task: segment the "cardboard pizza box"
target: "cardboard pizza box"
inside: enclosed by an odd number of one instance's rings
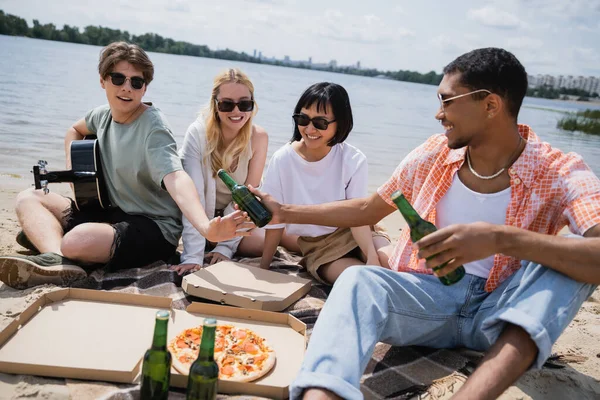
[[[229,305],[252,309],[270,311],[282,311],[300,298],[311,289],[311,280],[267,270],[237,262],[227,261],[222,261],[185,276],[182,283],[182,289],[190,295]]]
[[[160,309],[170,309],[172,299],[159,297],[76,289],[61,289],[44,295],[31,305],[0,333],[0,372],[9,373],[129,383],[134,382],[139,372],[142,356],[149,346],[148,337],[152,338],[156,311]]]
[[[205,315],[215,317],[219,323],[229,323],[254,330],[266,338],[276,354],[276,364],[271,372],[256,381],[246,383],[219,381],[219,393],[235,393],[260,396],[277,399],[287,398],[290,384],[300,369],[306,345],[305,325],[291,315],[216,305],[193,303],[185,310],[170,310],[173,301],[169,298],[81,289],[60,289],[43,295],[0,332],[0,372],[8,373],[128,383],[139,383],[143,354],[151,346],[156,312],[160,309],[169,309],[171,313],[168,330],[169,340],[185,329],[202,324]],[[187,377],[172,369],[171,385],[183,388],[187,387]]]
[[[218,393],[232,393],[248,394],[275,399],[286,399],[289,395],[289,386],[299,372],[304,356],[306,344],[306,325],[294,317],[288,314],[247,309],[201,303],[193,303],[184,311],[174,310],[168,333],[168,341],[185,329],[202,324],[204,318],[209,316],[217,319],[217,324],[226,324],[230,323],[240,327],[251,329],[266,339],[275,352],[276,360],[274,368],[266,375],[255,381],[246,383],[219,380]],[[172,368],[171,386],[187,388],[187,375],[183,375]]]

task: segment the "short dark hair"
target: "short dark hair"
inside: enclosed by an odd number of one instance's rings
[[[460,83],[472,90],[486,89],[504,98],[510,115],[516,120],[528,87],[527,74],[524,67],[513,54],[503,49],[490,47],[473,50],[460,56],[443,68],[444,75],[460,72]]]
[[[121,41],[122,42],[113,42],[101,50],[98,68],[100,76],[104,79],[112,72],[115,65],[122,61],[127,61],[141,71],[146,85],[148,85],[153,80],[154,70],[153,64],[144,50],[140,46]]]
[[[316,103],[317,111],[327,113],[327,106],[330,104],[337,124],[337,129],[335,134],[327,144],[331,146],[345,141],[353,127],[353,120],[352,111],[348,94],[346,90],[340,85],[328,82],[321,82],[312,85],[303,92],[294,110],[294,114],[300,113],[302,108],[309,108]],[[296,124],[294,124],[294,131],[291,142],[300,141],[302,137]]]

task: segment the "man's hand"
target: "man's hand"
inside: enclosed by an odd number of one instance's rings
[[[205,264],[212,265],[218,262],[223,261],[228,261],[231,259],[230,258],[218,252],[210,252],[206,254],[205,255],[204,260]]]
[[[248,231],[244,231],[244,229],[251,229],[255,227],[254,223],[248,221],[247,213],[237,210],[236,211],[223,217],[217,217],[210,220],[204,230],[204,232],[200,232],[207,240],[216,243],[231,239],[237,236],[248,236],[252,233]]]
[[[259,198],[261,201],[272,214],[272,219],[269,224],[276,224],[285,223],[282,219],[281,212],[281,204],[276,201],[272,196],[255,188],[248,184],[249,191]]]
[[[444,276],[451,272],[461,265],[474,261],[484,259],[497,253],[498,245],[497,241],[498,235],[498,225],[482,222],[475,222],[477,223],[451,225],[430,234],[415,243],[414,246],[419,250],[418,254],[419,258],[428,259],[425,264],[428,268],[433,269],[449,261],[449,263],[443,268],[433,272],[438,276]]]

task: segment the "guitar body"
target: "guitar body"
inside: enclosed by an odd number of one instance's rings
[[[99,144],[97,140],[79,140],[71,142],[71,146],[70,150],[71,156],[72,171],[77,175],[77,172],[84,173],[93,172],[94,175],[80,175],[83,177],[73,183],[76,207],[80,210],[92,210],[105,209],[110,207],[110,202],[105,184],[101,163]]]
[[[70,150],[72,170],[47,172],[46,168],[47,163],[41,160],[33,167],[34,181],[36,189],[44,189],[44,193],[48,193],[47,183],[71,182],[73,187],[76,207],[80,210],[91,211],[98,211],[110,208],[111,206],[102,170],[99,143],[96,139],[93,140],[79,140],[71,142]]]

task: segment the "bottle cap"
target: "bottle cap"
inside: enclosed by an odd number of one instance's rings
[[[398,197],[402,195],[402,194],[401,190],[397,190],[391,194],[391,200],[393,201],[398,198]]]
[[[213,327],[211,326],[216,326],[217,322],[215,318],[205,318],[204,321],[203,325],[206,326]]]
[[[168,310],[158,310],[156,314],[156,318],[161,320],[165,320],[169,318],[170,314]]]

